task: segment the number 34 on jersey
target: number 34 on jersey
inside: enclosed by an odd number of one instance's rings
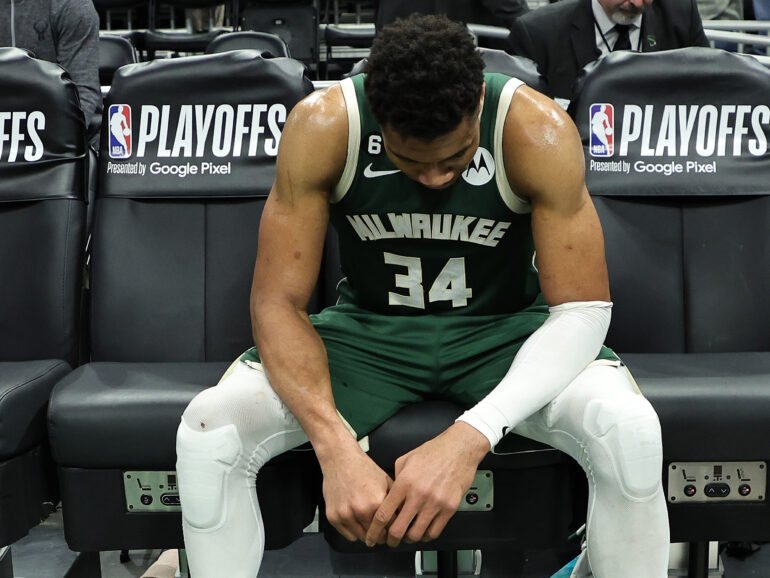
[[[393,254],[388,252],[383,252],[385,264],[403,267],[407,270],[403,273],[395,273],[395,287],[405,290],[404,292],[388,291],[388,305],[405,306],[421,309],[425,309],[425,297],[422,262],[420,258]],[[453,307],[465,307],[473,294],[471,289],[466,286],[465,257],[456,257],[448,260],[441,271],[432,283],[427,295],[429,302],[446,301],[451,301]]]

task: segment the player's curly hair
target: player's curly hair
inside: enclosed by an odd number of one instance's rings
[[[366,68],[365,93],[373,114],[380,125],[387,125],[404,137],[415,137],[425,141],[431,140],[454,130],[464,118],[476,111],[482,91],[484,62],[465,26],[442,15],[413,15],[406,19],[399,19],[379,32],[374,40]]]

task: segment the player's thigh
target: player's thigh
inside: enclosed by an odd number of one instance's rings
[[[425,330],[418,321],[371,314],[350,308],[331,308],[311,318],[325,345],[335,403],[339,412],[360,438],[406,406],[424,399],[431,391],[434,363],[431,350],[434,339],[422,334]]]
[[[641,394],[627,369],[620,362],[598,361],[590,365],[550,403],[517,427],[516,432],[552,446],[569,454],[584,466],[592,459],[594,473],[616,478],[620,481],[625,493],[636,498],[648,497],[658,486],[662,464],[662,446],[659,420],[652,406]]]

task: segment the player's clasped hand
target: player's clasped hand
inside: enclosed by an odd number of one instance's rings
[[[326,515],[329,522],[349,541],[366,540],[367,530],[393,483],[392,479],[364,453],[357,448],[355,450],[343,452],[332,461],[324,470],[323,492],[326,505]]]
[[[457,423],[440,435],[399,458],[395,465],[395,481],[376,512],[366,534],[366,544],[370,546],[386,541],[389,546],[396,547],[403,541],[409,543],[432,540],[437,538],[459,506],[462,498],[471,485],[478,465],[489,449],[489,444],[483,436],[465,424]]]

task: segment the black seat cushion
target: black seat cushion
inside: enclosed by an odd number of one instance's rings
[[[46,411],[50,394],[56,383],[70,371],[70,367],[66,362],[58,360],[42,360],[22,362],[0,362],[0,461],[16,456],[29,450],[46,438]]]
[[[140,469],[174,469],[176,460],[175,447],[176,430],[185,407],[198,392],[216,384],[229,365],[227,362],[171,363],[120,363],[102,362],[81,366],[61,381],[52,395],[49,413],[49,429],[55,460],[62,467]]]
[[[770,410],[770,351],[747,353],[629,354],[622,355],[642,391],[656,409],[662,425],[665,461],[754,460],[770,458],[770,436],[767,427]]]

